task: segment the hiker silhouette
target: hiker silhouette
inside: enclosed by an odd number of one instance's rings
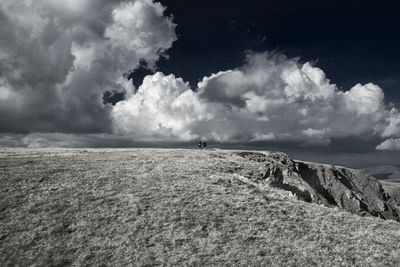
[[[201,149],[202,145],[202,142],[200,140],[198,144],[199,149]]]
[[[207,148],[206,147],[206,143],[207,142],[203,141],[203,149]]]

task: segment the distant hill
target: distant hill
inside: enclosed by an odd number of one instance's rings
[[[40,266],[69,265],[139,266],[162,265],[170,266],[183,265],[287,265],[296,266],[313,265],[400,266],[400,223],[393,220],[398,220],[398,203],[396,197],[372,177],[360,171],[335,166],[295,161],[281,152],[270,152],[170,149],[44,149],[0,148],[0,265]]]

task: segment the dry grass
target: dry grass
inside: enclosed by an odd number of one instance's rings
[[[130,149],[75,150],[57,149],[38,150],[18,149],[0,149],[0,156],[0,265],[102,265],[131,266],[158,265],[277,265],[291,266],[308,265],[363,266],[367,265],[392,266],[400,265],[400,224],[392,221],[384,221],[377,218],[363,218],[340,210],[299,201],[286,192],[256,184],[250,179],[260,174],[260,163],[250,161],[225,151]]]

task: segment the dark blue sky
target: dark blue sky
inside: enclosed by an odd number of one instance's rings
[[[348,90],[357,83],[373,82],[382,87],[388,101],[400,103],[400,24],[399,5],[394,1],[299,1],[278,0],[268,1],[232,1],[160,0],[167,9],[166,14],[173,14],[177,28],[178,40],[168,52],[170,59],[161,61],[158,65],[159,70],[165,73],[173,73],[191,83],[193,88],[202,77],[221,70],[231,69],[243,65],[245,50],[264,51],[278,50],[290,57],[300,57],[301,61],[313,61],[326,73],[327,77],[341,89]]]

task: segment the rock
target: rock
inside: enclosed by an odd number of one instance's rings
[[[252,154],[238,155],[246,158],[255,159],[260,159],[264,156],[265,171],[263,176],[259,179],[263,182],[275,187],[292,192],[300,199],[308,202],[312,202],[339,207],[348,211],[361,215],[368,215],[400,221],[400,204],[399,200],[391,197],[384,189],[379,181],[375,178],[362,171],[342,167],[323,164],[305,162],[292,160],[288,155],[280,152],[271,152],[269,153],[258,153],[263,155],[255,156]]]

